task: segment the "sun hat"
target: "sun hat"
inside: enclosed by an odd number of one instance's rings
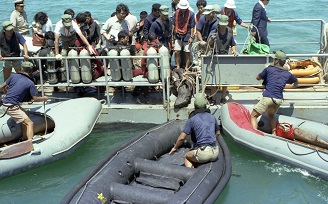
[[[178,8],[183,9],[188,9],[189,8],[189,4],[188,0],[180,0],[178,4]]]
[[[206,108],[207,102],[207,100],[203,97],[205,96],[200,95],[198,96],[196,96],[194,103],[195,107],[200,108]]]
[[[224,3],[224,7],[232,9],[236,8],[235,3],[235,1],[233,0],[227,0],[225,4]]]
[[[214,10],[214,9],[212,5],[207,5],[204,9],[203,13],[201,14],[206,15],[207,15],[215,11]]]
[[[21,66],[23,67],[32,68],[34,66],[33,63],[32,63],[28,61],[23,61],[25,62],[22,62]]]
[[[221,12],[221,6],[217,4],[213,4],[212,7],[213,5],[213,9],[216,14],[220,14]]]
[[[65,14],[61,16],[63,25],[66,26],[71,26],[72,24],[72,16],[68,14]]]
[[[165,6],[166,5],[161,5],[159,9],[162,14],[165,15],[169,15],[169,7]]]
[[[273,59],[274,58],[275,59],[282,60],[286,60],[287,58],[287,57],[284,51],[280,50],[272,53],[274,53]]]
[[[226,26],[228,25],[229,21],[228,22],[229,19],[227,15],[222,15],[218,16],[219,20],[219,25]]]
[[[13,29],[14,29],[13,23],[9,21],[4,21],[2,24],[4,30],[9,31]]]

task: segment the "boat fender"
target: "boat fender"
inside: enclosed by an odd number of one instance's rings
[[[92,81],[92,75],[91,64],[90,59],[80,59],[81,70],[81,74],[82,82],[86,84],[91,83]],[[79,54],[79,56],[83,57],[90,56],[89,53],[86,49],[82,49]]]
[[[160,64],[161,72],[163,75],[162,77],[164,80],[168,78],[166,77],[170,77],[170,56],[169,51],[165,46],[161,46],[160,50],[159,48],[159,53],[161,57]]]
[[[48,80],[49,84],[54,84],[58,83],[58,79],[56,65],[56,60],[54,59],[47,59],[47,66]],[[47,57],[55,57],[55,55],[52,49],[51,49],[49,53],[48,52]]]
[[[114,81],[120,81],[121,79],[121,69],[120,65],[119,60],[118,58],[113,58],[109,59],[109,60],[111,75],[111,80]],[[112,50],[108,51],[107,55],[110,56],[118,56],[118,51],[115,49],[110,49]]]
[[[148,58],[150,59],[147,59],[148,79],[148,81],[151,83],[157,83],[159,80],[158,63],[157,59],[153,58]],[[157,51],[152,47],[150,47],[147,51],[147,56],[155,56],[157,55]]]
[[[79,65],[78,59],[69,59],[68,62],[70,72],[70,78],[73,84],[75,84],[80,83],[81,79]],[[73,49],[71,49],[68,54],[68,57],[77,57],[78,55],[77,51]]]
[[[276,126],[276,135],[287,139],[294,140],[294,132],[293,125],[285,122],[281,123],[277,123]]]
[[[122,75],[123,80],[126,81],[132,81],[133,76],[132,71],[132,62],[130,58],[123,58],[125,59],[121,59]],[[128,49],[124,49],[120,51],[120,56],[130,56],[130,53]]]

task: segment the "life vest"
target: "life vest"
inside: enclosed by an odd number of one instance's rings
[[[20,54],[19,40],[17,34],[15,30],[13,33],[13,36],[11,38],[13,39],[11,43],[9,44],[7,44],[5,37],[5,36],[4,32],[1,32],[0,37],[0,43],[1,53],[3,57],[18,57]]]
[[[236,11],[232,10],[230,16],[228,16],[229,18],[227,27],[232,28],[233,27],[233,23],[235,19],[235,12]],[[225,7],[222,11],[222,15],[226,15],[226,9]]]
[[[172,25],[171,26],[171,22],[168,18],[165,22],[169,21],[167,22],[169,22],[169,27],[165,26],[165,24],[159,19],[161,18],[157,18],[156,21],[156,23],[158,23],[160,27],[162,32],[162,36],[157,36],[160,37],[164,40],[167,40],[170,36],[170,31],[169,31]]]
[[[217,36],[216,40],[217,44],[217,54],[228,54],[229,50],[230,43],[233,36],[233,32],[231,28],[227,27],[226,30],[228,33],[226,38],[224,39],[220,39],[219,36],[219,31],[217,31]]]
[[[175,28],[175,32],[178,34],[183,34],[181,35],[187,34],[188,29],[188,25],[190,17],[190,11],[188,9],[184,12],[188,15],[184,17],[182,17],[182,13],[181,9],[179,9],[176,11]]]
[[[212,22],[208,22],[210,21],[206,20],[206,24],[205,22],[203,29],[202,27],[202,32],[201,34],[204,42],[205,41],[206,41],[210,33],[210,29],[215,22],[217,22],[217,19],[216,19]]]

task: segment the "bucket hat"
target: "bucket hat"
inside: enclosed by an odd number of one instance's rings
[[[216,14],[220,14],[221,12],[221,6],[217,4],[213,4],[212,7],[213,5],[213,9]]]
[[[287,58],[287,57],[284,51],[280,50],[272,53],[274,53],[273,59],[274,58],[275,59],[282,60],[286,60]]]
[[[68,14],[65,14],[61,16],[63,25],[66,26],[71,26],[72,24],[72,16]]]
[[[165,15],[169,15],[169,7],[165,6],[166,5],[161,5],[159,9],[162,14]]]
[[[215,11],[214,10],[214,9],[212,5],[207,5],[204,9],[203,13],[201,14],[206,15],[207,15]]]
[[[178,8],[183,9],[188,9],[189,8],[189,4],[188,0],[180,0],[178,4]]]
[[[24,63],[23,61],[21,66],[23,67],[32,68],[34,66],[33,63],[32,63],[28,61],[24,61]]]
[[[201,95],[200,95],[196,97],[194,103],[195,107],[200,108],[206,108],[207,102],[207,100]]]
[[[224,7],[232,9],[236,8],[235,3],[235,1],[233,0],[227,0],[225,4],[224,3]]]
[[[219,25],[226,26],[228,25],[229,21],[228,22],[229,19],[227,15],[220,15],[218,16],[219,20]]]
[[[2,24],[4,30],[9,31],[13,29],[14,29],[14,28],[13,24],[9,21],[4,21]]]

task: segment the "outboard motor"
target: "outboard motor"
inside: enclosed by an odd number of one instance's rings
[[[59,81],[62,82],[67,82],[66,64],[65,63],[63,58],[61,61],[61,65],[59,69],[58,68]],[[66,49],[62,49],[61,54],[61,55],[66,57],[67,55],[67,51]]]
[[[168,77],[170,76],[170,56],[169,51],[165,46],[161,46],[160,50],[159,48],[159,53],[162,58],[160,61],[160,65],[163,76],[161,77],[165,80]]]
[[[159,80],[158,63],[157,59],[153,58],[149,58],[148,60],[147,58],[148,77],[148,81],[151,83],[157,83]],[[150,47],[147,51],[147,56],[155,56],[157,55],[157,51],[152,47]]]
[[[70,78],[73,84],[80,83],[81,79],[79,67],[78,59],[69,59],[68,61],[70,73]],[[71,49],[68,54],[68,57],[77,57],[78,55],[77,51],[73,49]]]
[[[124,58],[126,59],[121,59],[122,75],[124,81],[131,81],[133,77],[132,70],[132,63],[130,58]],[[130,56],[130,54],[129,50],[125,49],[123,49],[122,51],[121,49],[120,56]]]
[[[120,81],[121,79],[121,68],[119,63],[119,59],[117,58],[111,58],[113,59],[109,59],[111,74],[112,81]],[[118,56],[118,51],[116,49],[112,49],[106,54],[109,56]]]
[[[57,71],[56,66],[56,60],[54,59],[47,59],[47,66],[48,78],[49,84],[54,84],[58,83]],[[55,55],[52,49],[51,49],[49,53],[48,52],[47,57],[55,57]]]
[[[80,59],[81,70],[81,74],[82,82],[86,84],[92,82],[92,77],[91,64],[90,59]],[[82,49],[80,52],[79,56],[90,56],[88,51],[86,49]]]

